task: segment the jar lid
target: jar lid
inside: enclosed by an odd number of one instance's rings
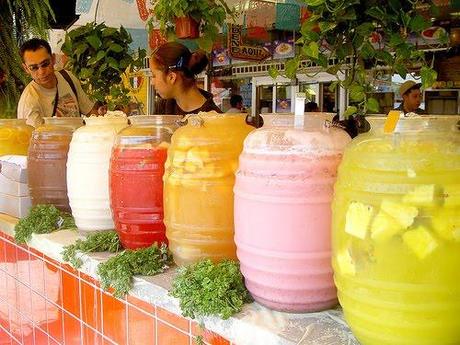
[[[343,152],[345,147],[351,140],[350,136],[343,130],[331,126],[331,122],[325,119],[323,115],[319,116],[305,115],[303,128],[298,128],[294,127],[294,116],[291,114],[281,114],[269,119],[270,123],[259,129],[254,131],[246,138],[244,146],[244,151],[250,153],[279,154],[284,154],[288,155],[293,154],[312,154],[317,156],[335,154]]]
[[[394,131],[396,133],[411,132],[415,132],[419,131],[423,132],[435,130],[436,131],[448,131],[455,130],[456,126],[458,129],[458,123],[460,120],[460,115],[417,115],[419,116],[400,117]],[[383,133],[383,129],[387,116],[366,116],[366,120],[370,123],[371,128],[371,132]],[[390,136],[393,133],[389,133]]]

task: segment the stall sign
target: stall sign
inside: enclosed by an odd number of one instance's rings
[[[257,46],[252,46],[243,44],[242,39],[242,26],[234,24],[229,24],[228,39],[228,53],[231,58],[244,60],[257,61],[262,61],[270,57],[271,53],[263,47]]]

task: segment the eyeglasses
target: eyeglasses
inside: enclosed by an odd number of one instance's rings
[[[45,68],[49,67],[51,63],[51,59],[47,59],[42,62],[38,64],[36,64],[28,65],[27,67],[30,71],[35,72],[39,70],[39,68]]]

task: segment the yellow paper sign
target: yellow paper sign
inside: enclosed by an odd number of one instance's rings
[[[384,133],[393,133],[399,121],[401,112],[398,110],[393,110],[388,113],[384,126]]]

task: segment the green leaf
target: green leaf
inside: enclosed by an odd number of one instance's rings
[[[352,85],[349,90],[350,99],[353,101],[359,102],[363,100],[365,97],[364,87],[360,85]]]
[[[102,37],[108,37],[113,35],[117,33],[117,29],[109,27],[108,27],[104,29],[103,29],[102,33]]]
[[[114,43],[109,46],[109,50],[114,51],[112,52],[118,53],[122,52],[124,49],[121,45]]]
[[[407,75],[407,70],[403,64],[398,64],[400,63],[394,65],[394,67],[395,71],[400,75],[402,79],[405,79]]]
[[[366,38],[368,38],[370,35],[374,30],[374,24],[370,22],[366,22],[360,25],[356,28],[356,32],[360,35]]]
[[[431,4],[430,8],[430,12],[433,17],[439,17],[440,15],[440,8],[434,4]]]
[[[409,23],[409,27],[411,31],[418,33],[431,26],[431,22],[427,20],[422,16],[418,14],[416,16],[412,17]]]
[[[86,79],[92,76],[93,74],[93,69],[91,68],[82,68],[80,73],[79,76],[82,79]]]
[[[108,57],[106,61],[107,61],[108,66],[114,69],[118,70],[119,68],[119,63],[112,57]]]
[[[89,45],[83,42],[81,42],[74,46],[74,50],[71,55],[74,54],[78,56],[85,52],[85,51],[89,49]]]
[[[423,88],[428,88],[432,86],[433,84],[437,79],[437,72],[434,70],[426,66],[424,66],[421,68],[420,75],[422,80],[422,84]]]
[[[339,64],[337,64],[332,66],[328,68],[327,68],[326,72],[332,75],[336,75],[340,70],[341,72],[341,67],[343,67]]]
[[[96,61],[100,61],[102,59],[106,56],[106,52],[102,50],[100,52],[99,50],[96,56]]]
[[[306,3],[306,5],[314,7],[321,5],[326,2],[324,1],[326,0],[304,0],[302,1]]]
[[[275,79],[279,76],[279,72],[275,66],[270,66],[270,67],[268,71],[269,76],[274,79]]]
[[[376,50],[374,48],[367,40],[366,42],[364,42],[361,48],[361,54],[364,59],[370,59],[374,57],[375,55]]]
[[[336,80],[337,81],[332,81],[330,84],[328,89],[330,90],[328,91],[334,92],[335,92],[335,91],[337,87],[338,85],[339,87],[340,82]]]
[[[102,44],[102,43],[100,39],[97,35],[93,35],[88,37],[87,36],[86,40],[93,48],[97,50]]]
[[[132,59],[130,58],[125,58],[121,60],[119,64],[120,69],[124,70],[125,69],[132,63]]]
[[[392,33],[390,37],[389,44],[394,47],[399,45],[405,42],[401,36],[401,34],[399,33]]]
[[[305,56],[317,59],[319,55],[319,46],[317,42],[310,42],[307,46],[303,46],[302,48],[302,52]]]
[[[393,59],[392,55],[388,52],[383,50],[378,50],[380,51],[376,51],[375,57],[379,60],[380,60],[391,66],[393,63]]]
[[[207,52],[211,52],[213,45],[213,38],[209,36],[201,36],[198,40],[198,44],[200,48]]]
[[[296,76],[296,73],[298,69],[299,62],[300,61],[296,58],[288,60],[285,64],[285,73],[287,77],[292,79],[293,78]]]
[[[337,23],[333,22],[328,22],[324,21],[319,23],[319,28],[321,33],[324,34],[331,30],[333,30],[337,25]]]
[[[373,99],[372,97],[367,99],[367,108],[370,112],[374,113],[378,113],[380,109],[378,101],[374,98]]]
[[[328,67],[328,61],[329,63],[327,56],[323,54],[319,54],[318,59],[316,61],[318,64],[319,65],[325,69],[329,68]]]
[[[386,17],[386,15],[384,11],[381,8],[377,7],[373,7],[369,9],[366,12],[367,15],[376,19],[379,20]]]
[[[344,113],[345,118],[347,118],[352,115],[356,113],[357,113],[357,107],[355,106],[349,106]]]

